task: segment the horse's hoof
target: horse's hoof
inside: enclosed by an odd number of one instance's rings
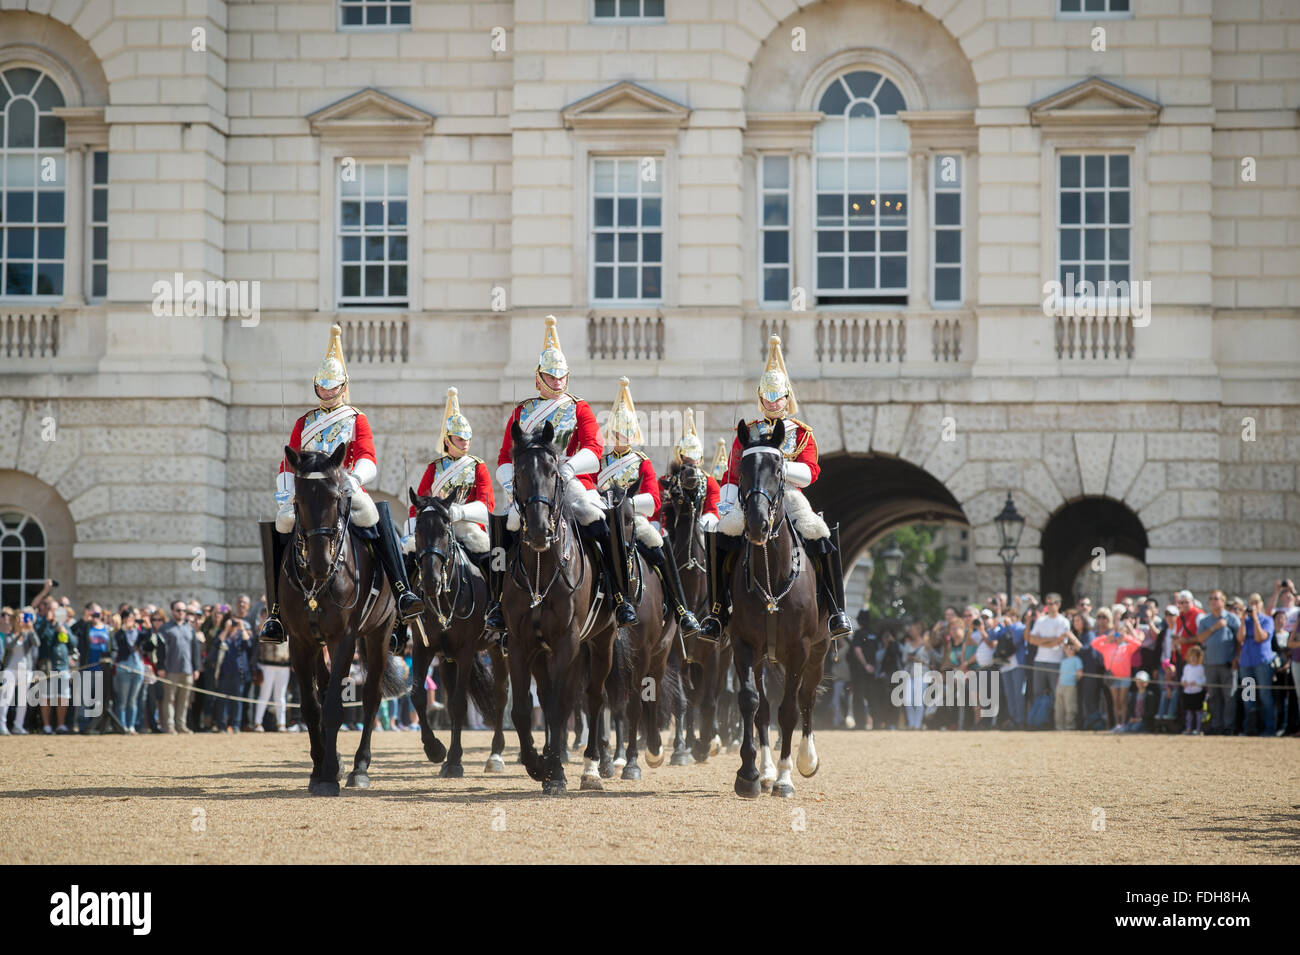
[[[566,790],[566,785],[564,780],[548,779],[543,782],[542,794],[552,796],[565,794]]]
[[[706,762],[709,756],[713,755],[709,750],[708,745],[701,741],[692,745],[691,750],[692,757],[696,763],[702,763]]]
[[[347,779],[346,785],[351,788],[356,788],[365,789],[370,787],[370,781],[368,775],[364,773],[351,772]]]
[[[602,778],[613,778],[614,775],[615,765],[611,759],[607,755],[599,760],[599,776]]]
[[[621,768],[627,765],[627,759],[621,756],[613,760],[612,766],[616,769]]]
[[[432,743],[426,743],[424,747],[427,756],[430,761],[434,763],[440,763],[445,759],[447,752],[446,745],[435,739]]]
[[[802,739],[796,762],[797,769],[803,777],[810,778],[815,775],[819,767],[819,760],[811,735]]]
[[[632,764],[627,764],[622,768],[621,778],[624,780],[639,780],[643,777],[639,766]]]
[[[759,780],[762,792],[769,792],[772,790],[775,780],[763,777]]]
[[[719,736],[715,735],[709,742],[708,747],[708,756],[716,756],[722,749],[722,743]]]
[[[463,778],[464,774],[464,769],[462,764],[444,763],[438,775],[442,778]]]
[[[756,798],[761,794],[760,779],[747,780],[738,773],[735,781],[734,788],[736,794],[743,798],[751,799]]]
[[[666,751],[661,749],[658,754],[651,753],[647,750],[644,754],[646,765],[653,769],[659,768],[663,763],[666,755]]]
[[[682,766],[691,765],[694,761],[692,756],[683,749],[674,749],[670,761],[670,765],[675,766]]]
[[[340,788],[337,781],[318,780],[312,780],[309,784],[309,794],[316,796],[338,796],[340,792]]]
[[[489,756],[484,771],[486,773],[503,773],[505,769],[504,759],[498,754],[494,753]]]
[[[585,775],[581,777],[580,788],[583,791],[603,791],[603,785],[599,776],[593,776]]]
[[[792,784],[785,782],[779,782],[771,786],[771,794],[775,797],[793,798],[795,794],[795,790]]]

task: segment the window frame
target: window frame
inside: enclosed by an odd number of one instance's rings
[[[903,108],[891,115],[903,121],[908,140],[905,148],[899,152],[881,153],[877,137],[872,157],[877,174],[875,195],[881,195],[878,171],[882,158],[900,160],[904,163],[906,181],[901,191],[909,206],[902,227],[876,225],[871,229],[877,237],[876,247],[871,256],[875,261],[877,287],[871,290],[853,290],[847,286],[848,247],[841,252],[845,265],[845,285],[837,293],[845,298],[876,296],[882,301],[850,302],[821,301],[823,295],[833,297],[837,294],[834,290],[823,291],[820,284],[818,235],[823,231],[818,225],[818,167],[823,154],[817,147],[817,130],[831,115],[822,113],[823,119],[811,129],[810,167],[807,188],[808,228],[811,240],[807,268],[809,305],[818,309],[875,309],[896,311],[914,306],[915,291],[912,273],[916,250],[914,240],[915,200],[914,189],[916,184],[912,166],[916,148],[910,126],[904,118],[914,108],[910,96],[913,86],[909,78],[895,72],[889,63],[866,59],[852,61],[822,76],[813,96],[814,108],[818,108],[824,96],[833,84],[856,72],[872,72],[893,85],[903,100]],[[883,268],[880,235],[886,231],[900,232],[905,236],[904,269],[904,286],[882,289],[879,284]],[[847,163],[853,154],[848,147],[848,130],[846,121],[844,149],[831,155],[844,158],[846,165],[845,197],[851,194],[847,179]],[[846,118],[849,105],[860,98],[856,94],[838,116]],[[875,96],[883,87],[883,82],[877,85],[870,100],[875,110]],[[841,232],[849,233],[847,210]],[[886,298],[903,298],[904,302],[888,302]],[[875,117],[878,124],[881,118],[877,111]]]
[[[930,308],[937,310],[958,310],[964,308],[968,300],[967,284],[969,273],[967,244],[970,236],[968,179],[971,159],[962,149],[935,149],[927,154],[929,194],[928,198],[929,214],[927,251],[928,295]],[[959,297],[954,300],[938,299],[937,294],[937,271],[940,267],[953,268],[955,263],[939,263],[937,257],[937,236],[940,229],[957,232],[959,236],[958,244],[959,258],[955,266],[959,272]],[[937,195],[957,193],[960,221],[957,226],[937,224]],[[936,168],[939,160],[948,156],[957,158],[960,164],[959,185],[955,190],[949,187],[940,188]]]
[[[343,241],[352,235],[343,233],[342,208],[346,198],[340,186],[342,180],[338,173],[343,156],[334,165],[335,192],[333,230],[335,244],[333,273],[334,299],[338,308],[345,311],[372,310],[393,311],[411,309],[411,234],[412,230],[411,165],[409,158],[397,157],[386,159],[379,157],[357,158],[358,183],[364,183],[364,166],[385,166],[385,188],[383,199],[389,199],[387,188],[387,166],[405,167],[407,177],[406,190],[407,216],[403,233],[390,233],[386,222],[381,234],[385,240],[385,256],[383,263],[386,270],[389,264],[387,256],[387,240],[394,235],[404,235],[407,241],[406,260],[407,292],[401,300],[389,300],[393,296],[386,296],[385,300],[343,301]],[[365,232],[364,213],[365,191],[359,193],[363,205],[360,229],[355,235],[362,240],[362,256],[360,260],[362,290],[365,285],[365,239],[376,234]],[[389,279],[385,272],[385,285]]]
[[[1071,21],[1104,20],[1119,20],[1135,18],[1134,6],[1138,0],[1129,0],[1129,11],[1112,11],[1108,10],[1100,12],[1083,10],[1077,11],[1065,11],[1061,9],[1063,0],[1053,0],[1054,14],[1054,19]],[[1081,7],[1087,4],[1088,0],[1080,0]],[[1109,7],[1113,0],[1102,0]]]
[[[1060,176],[1061,159],[1067,156],[1080,156],[1080,218],[1078,223],[1072,223],[1080,232],[1080,268],[1087,267],[1085,210],[1082,196],[1088,191],[1086,184],[1086,157],[1096,155],[1106,158],[1105,184],[1101,192],[1106,198],[1106,215],[1102,226],[1106,232],[1107,257],[1102,260],[1108,273],[1114,261],[1109,256],[1111,222],[1109,196],[1111,195],[1109,161],[1112,156],[1127,157],[1129,185],[1122,189],[1129,194],[1129,253],[1126,261],[1129,271],[1128,283],[1136,282],[1135,267],[1136,241],[1135,202],[1136,184],[1133,149],[1092,147],[1060,147],[1054,151],[1055,178],[1053,192],[1054,203],[1053,222],[1053,279],[1061,283],[1061,231],[1064,225],[1060,222],[1062,187]],[[1081,298],[1066,291],[1062,281],[1062,296],[1088,303],[1096,303],[1099,299],[1095,294]],[[1122,306],[1128,303],[1128,296],[1117,296],[1117,300]],[[1075,282],[1088,281],[1084,275],[1076,275]],[[1109,301],[1108,295],[1100,301]]]
[[[596,11],[597,0],[591,0],[589,23],[596,25],[660,24],[666,23],[667,0],[663,0],[665,9],[665,13],[658,15],[647,15],[643,13],[629,16],[618,13],[613,16],[599,16]],[[644,11],[646,0],[637,0],[639,9]],[[614,0],[617,9],[621,9],[622,0]]]
[[[592,152],[588,155],[586,188],[587,276],[587,299],[593,307],[611,308],[647,306],[659,307],[664,303],[666,291],[666,262],[668,237],[666,225],[667,161],[662,154],[649,151],[631,153],[619,152]],[[658,175],[660,210],[660,257],[658,265],[660,272],[660,295],[656,298],[625,298],[617,296],[597,299],[595,291],[597,262],[595,256],[596,231],[595,216],[595,167],[598,162],[613,160],[631,160],[637,163],[647,157],[655,158],[659,166]],[[638,222],[634,232],[638,237],[638,289],[641,284],[641,270],[645,267],[640,256],[642,243],[639,237],[645,234],[640,223],[642,193],[638,174]],[[615,236],[628,230],[619,230],[616,224],[613,230]],[[619,196],[616,171],[614,196]],[[615,291],[618,283],[617,266],[615,266]]]
[[[356,33],[379,32],[410,32],[413,28],[415,0],[335,0],[336,16],[335,26],[336,32]],[[359,6],[364,11],[373,7],[383,6],[389,12],[389,22],[382,24],[343,24],[343,14],[345,3],[349,6]],[[394,5],[403,3],[408,7],[411,16],[406,24],[395,24],[391,22],[391,10]]]
[[[12,579],[3,577],[3,561],[0,559],[0,590],[9,585],[17,585],[23,598],[11,605],[16,609],[30,604],[31,598],[43,588],[45,580],[50,578],[50,537],[43,524],[36,515],[21,508],[14,508],[1,511],[0,516],[17,515],[21,518],[12,530],[6,525],[0,532],[0,542],[10,535],[15,534],[28,522],[33,523],[41,534],[42,542],[40,548],[30,547],[19,533],[19,548],[4,548],[0,553],[16,552],[20,554],[20,577]],[[27,570],[28,555],[33,552],[40,552],[42,559],[42,574],[38,577],[29,576]]]
[[[757,152],[755,165],[756,225],[756,300],[760,308],[772,310],[786,310],[790,309],[792,290],[796,287],[795,276],[795,252],[797,224],[795,220],[796,157],[792,152],[774,150]],[[769,299],[765,297],[765,270],[773,266],[766,262],[764,251],[764,236],[769,231],[780,231],[780,227],[768,227],[765,223],[765,200],[769,194],[785,195],[787,205],[787,222],[783,228],[787,235],[787,256],[784,265],[787,271],[786,294],[780,299]],[[784,159],[787,163],[787,183],[784,189],[769,189],[765,186],[764,165],[768,159]]]

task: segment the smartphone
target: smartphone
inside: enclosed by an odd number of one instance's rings
[[[35,619],[35,614],[31,612],[22,612],[22,621],[27,624],[33,624]]]

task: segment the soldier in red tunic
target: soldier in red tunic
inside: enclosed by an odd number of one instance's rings
[[[449,502],[454,534],[483,573],[485,580],[489,579],[491,554],[486,527],[495,504],[492,484],[485,461],[468,453],[473,432],[470,423],[460,411],[457,388],[448,388],[437,448],[440,453],[427,467],[417,489],[419,496],[443,498]],[[405,535],[402,541],[404,553],[414,553],[416,508],[411,505]]]
[[[705,532],[715,530],[719,520],[718,506],[720,498],[720,485],[714,474],[705,472],[701,467],[704,450],[696,429],[692,409],[687,407],[682,436],[675,448],[675,460],[682,465],[698,470],[706,483],[706,487],[700,515],[697,519],[699,525]],[[718,469],[716,463],[714,469],[724,477],[726,469],[726,453],[725,442],[720,437],[719,442],[722,459],[722,468]]]
[[[288,444],[296,451],[331,452],[346,441],[348,450],[343,464],[351,493],[351,523],[358,528],[376,528],[378,556],[397,598],[399,622],[418,617],[423,602],[410,588],[399,552],[399,545],[386,501],[376,505],[364,488],[378,473],[372,433],[366,416],[348,403],[348,376],[342,352],[340,326],[333,325],[327,352],[314,377],[314,387],[320,406],[297,419]],[[277,588],[280,562],[284,546],[297,521],[294,506],[295,473],[286,460],[281,460],[275,496],[279,507],[275,522],[259,522],[269,612],[259,638],[270,643],[281,643],[288,638],[279,620]]]
[[[763,416],[746,423],[751,433],[762,438],[771,434],[776,421],[783,420],[785,437],[781,449],[784,456],[785,508],[812,561],[830,612],[828,628],[833,637],[845,636],[853,631],[844,610],[843,575],[840,564],[838,537],[812,508],[800,489],[811,486],[819,476],[818,451],[811,426],[793,417],[797,404],[780,349],[780,338],[774,335],[769,340],[769,358],[757,390]],[[718,533],[734,539],[743,534],[743,515],[738,505],[738,472],[742,451],[738,437],[732,445],[726,477],[721,488],[720,510],[722,517],[716,532],[707,535],[707,557],[710,586],[710,610],[702,624],[703,633],[716,639],[721,635],[730,601],[728,571],[720,559]],[[722,550],[732,550],[732,545],[724,544]]]
[[[636,543],[657,573],[672,603],[679,627],[685,637],[694,635],[700,628],[693,614],[687,607],[674,555],[664,544],[663,535],[650,523],[659,519],[661,491],[657,475],[647,455],[633,447],[644,440],[631,397],[629,378],[621,377],[620,392],[614,403],[608,428],[612,450],[600,457],[601,468],[596,477],[596,490],[603,495],[614,488],[621,488],[632,495]]]
[[[616,619],[621,626],[638,623],[634,608],[626,601],[609,545],[609,528],[601,499],[594,489],[594,481],[603,449],[599,426],[587,402],[568,393],[568,365],[559,343],[555,316],[547,316],[544,345],[534,377],[539,396],[527,399],[516,406],[506,425],[495,474],[513,505],[513,475],[511,426],[516,423],[527,434],[551,423],[556,447],[561,451],[560,473],[565,482],[565,500],[578,522],[580,533],[598,543],[607,587],[613,595]],[[501,634],[505,646],[505,625],[499,604],[505,569],[494,561],[493,604],[485,621],[487,628]],[[508,550],[511,534],[519,529],[519,513],[512,505],[507,514],[492,520],[493,546]]]

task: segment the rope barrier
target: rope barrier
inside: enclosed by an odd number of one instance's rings
[[[1010,669],[1022,669],[1034,672],[1059,673],[1059,668],[1046,667],[1025,663],[1016,665]],[[1133,673],[1126,677],[1120,677],[1107,673],[1095,673],[1082,671],[1077,675],[1081,678],[1112,679],[1133,679]],[[1203,688],[1236,689],[1243,685],[1239,680],[1229,684],[1211,683],[1198,684]],[[1292,688],[1285,685],[1268,685],[1258,684],[1256,689],[1264,689],[1276,692],[1286,692]],[[981,670],[1004,672],[1004,665],[993,664],[987,667],[976,667],[966,672],[973,673]],[[1160,686],[1164,685],[1162,680],[1152,677],[1148,682]],[[1176,680],[1172,683],[1181,689],[1181,683]]]

